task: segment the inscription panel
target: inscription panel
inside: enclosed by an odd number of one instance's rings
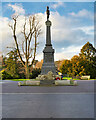
[[[45,53],[44,56],[44,62],[54,62],[54,54],[52,53]]]

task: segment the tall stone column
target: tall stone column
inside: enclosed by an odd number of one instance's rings
[[[50,46],[51,44],[51,32],[50,28],[52,23],[50,23],[52,22],[48,20],[45,22],[46,26],[46,46]]]
[[[50,22],[48,18],[46,22],[45,21],[46,27],[46,42],[45,47],[43,51],[43,63],[41,71],[41,75],[42,73],[43,75],[49,73],[47,72],[52,71],[56,76],[56,68],[54,62],[54,49],[52,48],[51,39],[51,24],[52,26],[51,20]]]

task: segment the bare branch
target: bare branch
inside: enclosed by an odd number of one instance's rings
[[[35,29],[35,43],[34,52],[33,59],[31,64],[32,66],[35,60],[36,54],[37,42],[36,31],[36,27]]]
[[[24,31],[23,29],[23,33],[26,41],[27,38],[26,33],[26,20],[25,18],[25,23],[23,27]]]
[[[26,16],[25,18],[25,22],[23,26],[23,31],[20,32],[23,33],[24,41],[23,39],[21,47],[22,49],[23,55],[22,57],[21,53],[20,52],[19,46],[20,47],[17,40],[16,31],[17,20],[18,16],[13,17],[15,16],[12,17],[12,18],[14,22],[13,26],[11,25],[8,26],[12,29],[13,33],[13,37],[15,41],[17,51],[21,62],[25,68],[26,74],[27,75],[26,78],[28,78],[29,72],[29,67],[33,65],[35,60],[36,53],[38,42],[37,44],[37,39],[38,37],[41,33],[41,29],[40,22],[37,20],[35,15],[31,16],[29,16],[28,19],[29,21],[26,20]],[[22,60],[23,56],[26,58],[25,62]],[[32,58],[31,64],[29,65],[30,62],[29,61],[30,58]],[[31,45],[32,41],[32,39],[34,43],[33,46]],[[28,26],[27,27],[27,22],[30,22],[28,24],[30,25]],[[27,32],[26,28],[29,27],[28,31]]]
[[[13,26],[10,24],[7,25],[12,29],[13,32]]]
[[[16,46],[19,57],[23,65],[25,65],[25,62],[24,62],[20,53],[19,47],[17,42],[16,31],[16,23],[18,16],[17,17],[13,17],[14,23],[13,27],[10,28],[13,30],[13,37],[15,41]]]
[[[26,53],[24,51],[24,40],[22,43],[22,50],[24,55],[26,56]]]

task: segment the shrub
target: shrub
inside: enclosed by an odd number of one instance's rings
[[[39,68],[40,69],[35,68],[37,69],[33,69],[32,73],[30,73],[30,77],[31,79],[35,79],[37,77],[39,77],[37,76],[41,73],[41,69]]]
[[[5,71],[3,72],[2,73],[2,80],[8,79],[12,79],[13,77]]]

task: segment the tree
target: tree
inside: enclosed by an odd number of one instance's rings
[[[71,73],[72,65],[71,63],[70,60],[64,60],[61,65],[60,68],[60,72],[64,74],[69,74],[69,70]]]
[[[12,79],[13,77],[5,71],[3,71],[2,74],[2,80],[8,79]]]
[[[19,76],[19,68],[18,59],[17,50],[15,49],[14,51],[10,51],[7,55],[9,57],[6,57],[4,61],[5,61],[6,68],[6,72],[12,76],[14,78],[18,78]]]
[[[60,67],[60,71],[64,74],[66,74],[72,77],[75,76],[81,76],[87,73],[85,73],[85,68],[86,60],[80,58],[80,56],[76,55],[72,57],[71,60],[65,60],[63,61],[61,66]]]
[[[82,58],[79,57],[81,56],[75,55],[71,58],[72,69],[72,73],[71,76],[81,76],[85,74],[86,74],[85,71],[85,67],[84,67],[86,63],[86,62],[87,61]]]
[[[31,67],[34,63],[36,54],[37,46],[38,44],[37,39],[41,32],[41,28],[39,20],[36,17],[36,15],[32,15],[27,17],[25,17],[25,21],[23,25],[23,29],[21,33],[22,33],[24,38],[23,37],[22,44],[22,51],[20,51],[20,47],[18,42],[17,33],[16,35],[17,27],[17,20],[19,16],[17,14],[16,16],[12,16],[13,24],[14,25],[10,25],[9,23],[9,27],[12,29],[13,35],[13,36],[15,43],[18,55],[19,55],[19,58],[21,62],[25,69],[26,73],[26,78],[29,78],[29,67]],[[32,44],[31,46],[32,42],[34,42],[34,43],[33,47]],[[32,59],[31,62],[30,64],[30,59]]]
[[[92,78],[96,78],[96,50],[91,43],[87,42],[82,48],[80,54],[79,54],[81,58],[85,58],[87,63],[85,67],[86,73],[87,75],[88,73],[91,77]]]
[[[36,63],[35,68],[39,69],[40,68],[41,69],[43,62],[43,60],[42,60],[40,61],[39,61]]]
[[[70,59],[72,60],[64,60],[61,65],[60,67],[60,71],[64,74],[68,74],[70,76],[75,76],[90,75],[92,79],[93,78],[96,78],[96,50],[91,43],[87,42],[82,48],[80,53],[79,55],[75,55]]]
[[[59,69],[60,71],[60,68],[62,64],[62,62],[65,60],[58,60],[60,61],[55,61],[55,65],[58,71]]]
[[[88,61],[93,61],[93,57],[94,58],[96,54],[96,50],[91,43],[87,42],[82,48],[80,54],[79,53],[80,57],[86,58]]]
[[[31,74],[30,73],[30,78],[33,79],[35,79],[37,77],[39,77],[37,76],[41,73],[41,69],[40,68],[36,68],[34,69],[33,70]]]

